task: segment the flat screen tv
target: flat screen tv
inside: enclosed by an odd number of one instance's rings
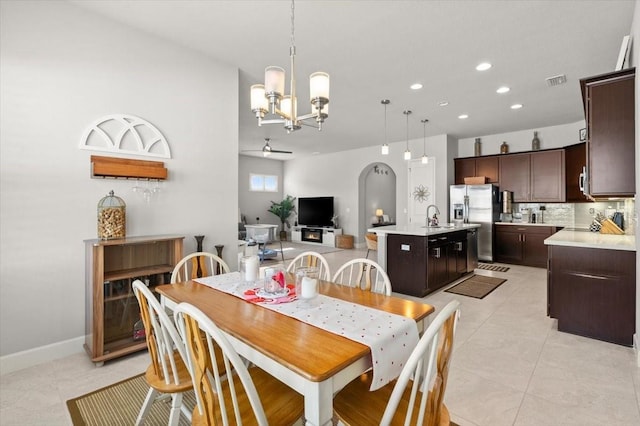
[[[334,214],[334,197],[302,197],[298,199],[298,221],[299,225],[315,227],[329,227],[333,226],[332,220],[331,220]]]

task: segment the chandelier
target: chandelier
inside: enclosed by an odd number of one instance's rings
[[[290,58],[290,94],[285,96],[285,69],[275,66],[270,66],[265,69],[265,77],[264,84],[256,84],[251,86],[251,109],[258,121],[258,126],[265,124],[283,124],[288,133],[300,129],[302,124],[322,130],[322,124],[328,116],[329,90],[329,75],[324,72],[315,72],[310,75],[310,93],[311,113],[299,116],[297,114],[297,105],[295,71],[295,50],[294,25],[295,9],[294,0],[291,1],[291,35]],[[316,120],[314,124],[303,122],[312,119]],[[264,119],[268,113],[275,118]]]

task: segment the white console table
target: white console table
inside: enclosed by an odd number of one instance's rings
[[[254,225],[247,224],[245,227],[247,231],[247,239],[253,239],[259,242],[269,242],[276,241],[276,231],[279,225],[265,224],[252,224]]]
[[[335,235],[342,235],[342,229],[338,228],[324,227],[294,226],[292,229],[291,237],[292,241],[297,242],[313,244],[317,244],[325,246],[335,247]]]

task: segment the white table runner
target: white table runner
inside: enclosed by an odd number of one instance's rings
[[[413,319],[319,294],[312,307],[306,307],[297,300],[287,303],[259,302],[255,303],[306,323],[366,345],[371,348],[373,371],[371,390],[376,390],[398,377],[419,339],[417,325]],[[242,281],[240,272],[200,278],[194,281],[241,298],[246,298],[244,292],[255,287],[255,283],[247,283]]]

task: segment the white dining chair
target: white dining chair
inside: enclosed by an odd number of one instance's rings
[[[364,258],[357,258],[349,261],[342,265],[334,275],[332,281],[339,284],[347,285],[351,287],[356,287],[378,293],[387,295],[391,295],[391,285],[389,277],[379,264],[374,261]]]
[[[344,425],[409,425],[448,426],[450,422],[450,415],[443,401],[447,383],[448,374],[453,348],[455,332],[460,310],[460,303],[456,299],[445,306],[435,317],[415,347],[397,379],[375,391],[370,391],[372,372],[367,372],[343,388],[334,398],[334,414]]]
[[[223,333],[206,314],[191,304],[179,303],[174,312],[174,318],[187,349],[189,368],[193,379],[197,403],[193,411],[192,425],[226,425],[231,424],[292,425],[302,419],[304,408],[304,401],[301,395],[258,367],[248,368]]]
[[[171,283],[181,282],[185,282],[198,277],[197,271],[198,265],[201,272],[200,277],[216,275],[217,268],[218,264],[223,273],[229,273],[230,269],[226,262],[221,258],[213,253],[205,252],[195,252],[183,257],[174,267],[171,277]]]
[[[285,271],[294,273],[296,268],[301,267],[307,267],[311,266],[318,267],[319,271],[319,278],[328,282],[331,278],[330,268],[327,260],[319,253],[312,251],[306,251],[296,256],[287,267]]]
[[[145,373],[145,378],[149,386],[149,390],[138,415],[135,425],[142,425],[156,399],[168,394],[171,398],[171,407],[169,419],[169,425],[174,426],[178,425],[181,412],[189,420],[191,420],[191,409],[183,405],[183,393],[194,388],[189,371],[186,364],[187,354],[182,340],[172,320],[166,313],[152,292],[139,280],[135,280],[132,285],[133,290],[140,307],[141,318],[144,324],[146,341],[151,361]]]

